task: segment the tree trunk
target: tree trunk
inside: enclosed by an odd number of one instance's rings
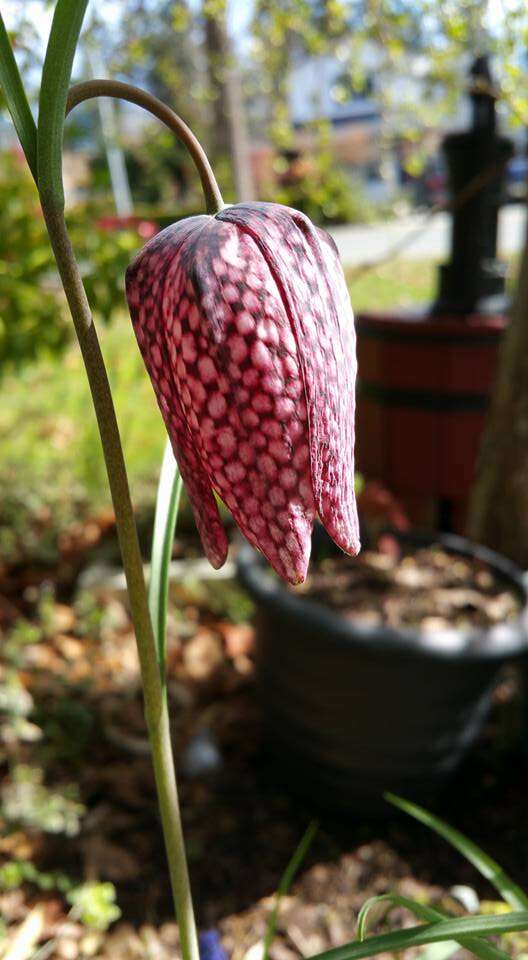
[[[211,123],[209,142],[212,163],[229,155],[230,151],[229,106],[227,82],[227,72],[229,68],[225,4],[219,4],[219,10],[213,15],[204,12],[205,42],[208,80],[212,98]]]
[[[234,63],[228,73],[227,84],[229,108],[231,157],[233,165],[234,186],[237,200],[253,200],[255,195],[255,190],[250,158],[250,146],[246,118],[245,106],[240,78],[240,72]]]
[[[235,193],[238,200],[249,200],[253,198],[254,188],[249,156],[249,149],[244,102],[237,65],[233,61],[226,25],[226,7],[223,3],[213,16],[204,12],[206,54],[209,85],[214,97],[212,102],[210,140],[210,151],[213,165],[227,158],[232,164]]]
[[[468,530],[471,538],[501,552],[524,567],[528,566],[528,233],[521,260],[516,295],[510,323],[501,347],[497,378],[480,451],[476,481],[470,505]]]

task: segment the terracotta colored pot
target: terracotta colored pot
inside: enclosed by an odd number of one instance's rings
[[[431,316],[423,312],[403,311],[385,314],[360,314],[357,318],[358,346],[358,369],[357,460],[359,471],[369,478],[378,479],[398,496],[431,497],[451,501],[456,505],[464,502],[472,485],[482,430],[493,384],[500,341],[508,320],[502,315],[472,315],[464,318]]]

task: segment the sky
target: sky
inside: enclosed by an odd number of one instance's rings
[[[254,9],[254,0],[229,0],[228,7],[228,17],[230,33],[235,38],[240,40],[246,32]],[[42,0],[26,0],[25,4],[27,16],[33,23],[41,41],[43,52],[48,36],[54,9],[46,8]],[[106,22],[110,23],[117,18],[120,5],[113,0],[90,0],[87,13],[89,16],[90,6],[96,5],[99,13],[103,13]],[[2,0],[0,8],[8,31],[15,23],[17,10],[20,10],[20,0]],[[191,0],[191,7],[196,8],[199,4],[198,0]]]
[[[243,43],[254,9],[254,0],[228,0],[228,21],[230,34],[239,43]],[[52,17],[52,9],[46,7],[42,0],[25,0],[25,5],[28,16],[33,22],[41,40],[43,51],[48,36]],[[122,4],[112,0],[90,0],[88,7],[88,16],[91,8],[97,7],[97,11],[104,14],[105,19],[109,24],[118,17]],[[509,0],[488,0],[488,22],[492,29],[499,23],[509,5]],[[17,8],[20,9],[21,0],[0,0],[0,6],[8,30],[14,24]],[[200,0],[190,0],[190,6],[196,9],[200,4]]]
[[[35,50],[36,64],[43,59],[51,26],[54,4],[47,4],[41,0],[0,0],[0,8],[7,30],[15,27],[23,3],[26,18],[33,24],[39,39],[39,49]],[[243,52],[248,29],[254,7],[254,0],[228,0],[228,22],[229,32],[239,50]],[[116,21],[122,12],[123,0],[89,0],[84,22],[87,23],[90,16],[90,11],[96,9],[108,25]],[[190,0],[190,7],[197,9],[200,5],[200,0]],[[75,77],[79,54],[77,52],[73,67],[73,77]],[[39,73],[31,74],[31,81],[38,84]]]

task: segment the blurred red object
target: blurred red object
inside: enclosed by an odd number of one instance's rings
[[[25,167],[27,162],[24,152],[22,148],[19,144],[15,144],[17,145],[12,146],[8,151],[20,167]]]
[[[358,497],[358,506],[362,518],[369,523],[373,523],[384,525],[389,525],[401,531],[407,531],[410,527],[410,521],[402,504],[393,494],[378,481],[373,480],[367,482]]]
[[[401,553],[401,548],[397,539],[388,532],[383,532],[383,527],[390,526],[399,531],[407,531],[411,525],[409,518],[401,501],[378,481],[373,480],[367,482],[358,497],[358,508],[361,520],[367,524],[370,536],[380,553],[392,556],[397,560]]]
[[[147,220],[136,215],[121,216],[113,215],[109,215],[98,218],[97,226],[105,232],[112,232],[122,230],[135,230],[143,240],[148,240],[158,232],[159,228],[157,224],[153,221]]]

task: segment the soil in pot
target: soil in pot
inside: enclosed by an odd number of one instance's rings
[[[413,628],[428,632],[443,631],[449,628],[468,629],[488,628],[498,623],[514,619],[519,615],[522,605],[520,597],[484,562],[476,558],[453,555],[437,544],[417,549],[397,545],[396,541],[390,541],[389,548],[366,550],[354,558],[339,555],[323,557],[313,563],[306,583],[291,589],[296,593],[333,610],[346,618],[365,624],[395,628]]]

